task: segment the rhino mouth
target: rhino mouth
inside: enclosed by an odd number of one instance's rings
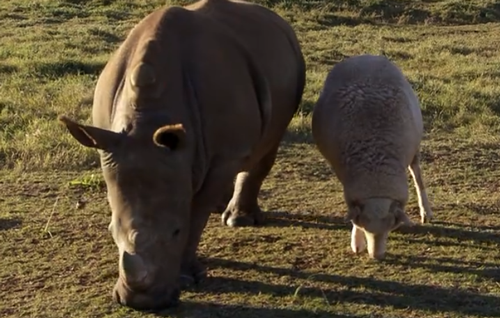
[[[171,289],[166,288],[143,290],[137,291],[130,288],[118,280],[113,290],[113,300],[119,304],[140,311],[150,311],[154,312],[175,307],[179,305],[181,292],[179,288]]]

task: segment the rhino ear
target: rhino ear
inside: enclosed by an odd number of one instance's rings
[[[63,124],[64,124],[70,133],[78,142],[84,146],[104,150],[106,150],[117,144],[119,141],[119,134],[108,130],[106,130],[91,126],[82,125],[63,115],[62,115],[57,118]]]
[[[171,150],[175,150],[181,148],[183,145],[184,147],[186,135],[185,130],[182,124],[176,124],[172,125],[168,125],[161,127],[157,129],[153,136],[153,141],[157,146],[167,148]]]

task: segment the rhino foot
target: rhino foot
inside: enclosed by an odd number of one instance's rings
[[[223,202],[216,206],[215,210],[212,211],[212,213],[218,214],[222,214],[225,210],[228,204],[226,203],[228,202]]]
[[[207,270],[205,266],[197,259],[194,263],[189,266],[183,266],[181,269],[181,288],[184,289],[200,283],[207,277]]]
[[[259,207],[257,207],[250,212],[246,212],[235,210],[230,205],[222,215],[222,221],[223,225],[226,225],[232,227],[243,227],[254,226],[262,224],[263,220],[262,218],[262,214]]]
[[[215,208],[215,210],[211,213],[222,214],[228,207],[228,206],[230,203],[233,196],[233,187],[229,188],[225,193],[224,196],[219,203]]]

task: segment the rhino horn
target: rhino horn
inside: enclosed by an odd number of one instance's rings
[[[150,65],[146,63],[141,62],[132,71],[130,79],[133,86],[138,87],[143,87],[151,85],[155,83],[156,79],[154,68]]]

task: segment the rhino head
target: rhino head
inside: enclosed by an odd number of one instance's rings
[[[107,197],[112,213],[109,229],[119,252],[119,277],[114,289],[114,300],[122,304],[137,309],[166,308],[176,303],[180,295],[180,271],[189,230],[191,201],[192,197],[190,154],[184,127],[180,124],[155,127],[147,122],[137,120],[132,122],[127,129],[120,133],[91,126],[82,125],[64,116],[60,116],[59,120],[64,124],[74,138],[84,146],[97,149],[100,154],[102,171],[107,188]]]

